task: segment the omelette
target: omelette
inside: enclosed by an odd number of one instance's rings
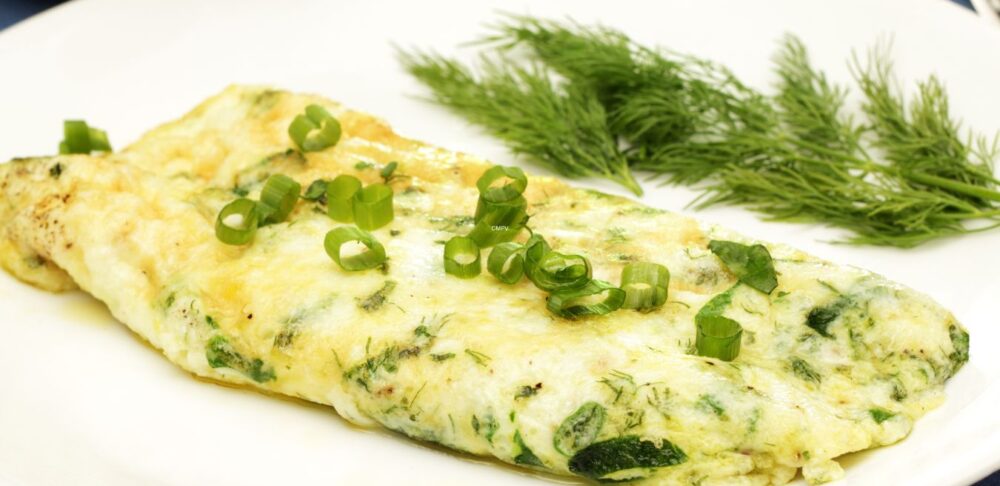
[[[509,286],[487,273],[463,279],[446,273],[441,259],[445,241],[471,231],[478,195],[476,181],[490,166],[486,161],[397,136],[385,122],[323,98],[264,88],[233,86],[117,153],[24,158],[0,165],[0,264],[19,280],[49,291],[81,288],[106,304],[113,315],[179,366],[197,376],[291,396],[333,407],[342,418],[364,427],[382,426],[418,440],[536,470],[591,481],[634,481],[641,484],[784,484],[800,473],[812,484],[841,478],[840,455],[901,441],[919,417],[943,401],[943,385],[968,359],[968,334],[949,312],[924,295],[863,270],[828,262],[783,245],[760,242],[712,225],[604,193],[574,188],[551,177],[531,176],[525,192],[531,228],[561,252],[587,256],[595,279],[616,283],[630,262],[653,262],[669,268],[668,298],[661,307],[639,311],[630,309],[571,319],[552,314],[544,292],[524,279]],[[282,173],[305,187],[347,173],[367,184],[383,182],[384,168],[393,162],[394,220],[370,233],[384,246],[385,263],[368,271],[344,271],[325,252],[323,235],[344,224],[330,219],[321,201],[299,200],[285,221],[260,227],[250,245],[226,245],[215,236],[219,210],[239,196],[257,199],[268,176]],[[696,313],[715,297],[726,293],[725,316],[743,326],[741,350],[730,362],[696,353]],[[764,246],[773,260],[776,287],[768,294],[744,284],[709,246],[712,240]],[[343,127],[338,144],[324,150],[301,152],[289,137],[288,124],[312,104],[324,107]]]

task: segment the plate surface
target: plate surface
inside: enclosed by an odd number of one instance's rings
[[[388,119],[401,134],[508,163],[518,163],[502,146],[459,119],[416,98],[421,89],[398,69],[391,45],[433,47],[452,54],[459,43],[475,38],[502,11],[600,22],[623,29],[642,42],[659,44],[722,61],[753,86],[765,88],[771,83],[768,60],[783,32],[797,33],[811,50],[814,60],[836,80],[850,79],[845,60],[853,50],[892,35],[899,75],[907,82],[935,72],[949,85],[953,110],[972,126],[991,133],[1000,130],[1000,31],[946,1],[680,1],[658,2],[560,0],[533,3],[444,1],[361,2],[232,0],[173,0],[169,1],[77,0],[0,33],[0,159],[54,152],[63,119],[81,117],[108,131],[115,146],[123,146],[149,128],[178,116],[230,83],[261,83],[319,93]],[[132,335],[99,303],[81,293],[52,295],[26,287],[0,271],[0,371],[0,482],[30,485],[87,485],[444,484],[541,484],[546,481],[509,468],[432,449],[391,434],[354,429],[326,408],[196,381]],[[930,295],[953,311],[971,330],[971,361],[947,386],[948,401],[918,422],[911,436],[900,444],[845,459],[851,485],[966,485],[1000,466],[1000,355],[989,347],[1000,340],[1000,230],[938,242],[911,251],[826,244],[839,233],[819,227],[761,222],[750,212],[727,207],[694,213],[683,208],[696,194],[684,188],[655,188],[649,183],[644,202],[729,226],[748,235],[788,243],[828,259],[873,270]],[[582,182],[588,186],[625,194],[607,184]]]

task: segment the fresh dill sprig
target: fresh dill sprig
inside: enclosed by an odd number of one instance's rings
[[[438,55],[418,52],[400,52],[400,60],[407,71],[430,89],[435,101],[456,111],[507,143],[514,152],[528,157],[556,172],[569,177],[602,177],[619,183],[638,195],[642,195],[642,189],[632,176],[627,160],[619,150],[617,142],[608,130],[605,110],[591,89],[575,85],[557,86],[540,65],[522,67],[501,56],[481,58],[479,74],[453,60]]]
[[[843,114],[847,89],[828,82],[823,74],[811,66],[804,46],[796,37],[786,36],[774,60],[779,80],[774,98],[779,122],[770,132],[749,134],[731,139],[730,144],[755,147],[760,156],[727,166],[709,185],[709,196],[702,201],[702,205],[721,203],[741,204],[768,215],[773,220],[819,222],[848,229],[854,233],[846,240],[852,243],[912,247],[932,239],[977,230],[964,225],[962,221],[995,217],[950,191],[913,185],[911,179],[920,176],[914,167],[903,168],[891,161],[881,162],[869,156],[864,140],[871,139],[870,146],[880,149],[888,146],[898,150],[901,144],[886,143],[879,133],[867,133],[873,129],[860,126]],[[874,106],[887,106],[883,99],[868,94],[867,118],[887,115]],[[882,71],[884,76],[872,80],[872,93],[888,93],[889,71]],[[871,72],[872,66],[882,66],[886,53],[870,58],[870,64],[856,67],[863,73]],[[908,129],[911,122],[902,115],[895,120],[899,129]],[[945,159],[937,165],[954,163]]]
[[[688,184],[700,181],[710,176],[736,156],[724,140],[734,132],[766,130],[772,121],[772,108],[764,97],[744,85],[723,66],[686,55],[648,48],[633,42],[624,34],[609,28],[568,25],[526,17],[513,16],[495,28],[496,34],[482,40],[509,49],[523,44],[540,60],[574,84],[592,88],[606,108],[612,133],[632,145],[628,155],[633,168],[650,170],[670,176],[673,182]]]
[[[695,205],[741,204],[776,220],[825,224],[851,231],[846,242],[911,247],[937,238],[1000,227],[1000,199],[992,164],[998,153],[996,140],[991,144],[983,137],[960,137],[960,124],[951,117],[944,87],[934,76],[918,84],[918,94],[909,100],[895,88],[888,50],[881,46],[869,51],[864,63],[856,55],[851,66],[864,99],[859,120],[846,115],[847,88],[833,84],[810,64],[804,44],[792,35],[785,38],[773,62],[778,80],[775,95],[767,96],[747,86],[723,66],[699,58],[640,45],[614,29],[511,16],[479,43],[500,48],[503,64],[487,64],[482,80],[474,80],[461,66],[439,58],[422,58],[422,62],[404,62],[412,73],[434,89],[438,101],[457,109],[470,119],[485,126],[520,152],[535,156],[566,175],[602,175],[632,180],[621,161],[627,160],[629,167],[665,176],[673,183],[697,184],[704,192]],[[616,154],[612,171],[575,172],[575,157],[550,157],[546,151],[556,140],[533,143],[532,130],[557,134],[563,155],[568,146],[587,154]],[[597,151],[581,133],[564,129],[569,122],[548,112],[553,102],[581,103],[590,135],[600,133]],[[453,86],[439,78],[451,68],[468,78]],[[519,68],[511,53],[519,47],[526,48],[529,68]],[[524,118],[540,121],[515,131],[502,129],[512,120]],[[563,80],[558,91],[550,82],[546,68],[558,74]],[[557,113],[580,116],[561,103]],[[431,76],[417,72],[414,67],[431,66]],[[510,91],[512,100],[492,104],[502,98]]]

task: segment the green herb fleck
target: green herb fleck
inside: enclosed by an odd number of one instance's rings
[[[455,357],[455,353],[448,352],[450,353],[434,354],[430,355],[432,360],[436,362],[442,362],[451,359]]]
[[[206,347],[206,358],[211,368],[228,368],[235,369],[259,383],[270,381],[276,378],[272,368],[264,364],[262,360],[257,358],[249,359],[237,352],[225,337],[217,335],[210,339]]]
[[[869,413],[872,418],[876,423],[880,424],[888,420],[897,415],[897,414],[881,408],[877,407],[869,409]]]
[[[603,406],[595,402],[587,402],[582,405],[574,412],[565,419],[555,432],[553,440],[554,448],[560,453],[566,456],[570,456],[594,442],[604,425],[606,418],[606,412]]]
[[[832,334],[829,331],[829,326],[839,317],[850,301],[846,298],[841,298],[833,303],[826,306],[816,307],[811,310],[807,316],[806,321],[806,325],[811,328],[823,337],[832,338]]]
[[[725,414],[725,409],[715,396],[707,394],[702,394],[694,406],[700,410],[712,413],[718,417],[723,417]]]
[[[364,161],[358,161],[354,166],[355,169],[359,171],[374,168],[374,164],[370,162]]]
[[[790,358],[790,366],[793,373],[801,379],[810,382],[818,384],[821,382],[822,378],[820,374],[806,361],[797,357]]]
[[[325,179],[317,179],[310,184],[301,198],[309,201],[313,201],[322,204],[326,204],[326,197],[327,187],[330,181]]]
[[[64,169],[63,165],[59,162],[58,162],[49,169],[49,176],[55,179],[59,179]]]
[[[949,336],[953,346],[953,350],[949,355],[949,359],[952,363],[949,376],[953,376],[969,359],[969,333],[955,325],[949,326]]]
[[[489,414],[484,416],[483,420],[481,420],[475,415],[472,416],[472,420],[471,422],[473,430],[479,435],[483,436],[491,445],[493,438],[499,427],[499,423],[492,414]]]
[[[515,396],[515,399],[521,399],[530,397],[535,395],[542,387],[542,383],[537,383],[534,385],[524,385],[519,388]]]
[[[465,349],[465,353],[471,357],[475,362],[481,366],[487,366],[492,358],[480,352],[469,349]]]
[[[385,165],[380,171],[380,175],[385,183],[388,184],[393,178],[396,170],[398,166],[398,162],[392,161]]]
[[[386,280],[381,288],[365,298],[360,298],[356,299],[359,307],[368,312],[373,312],[383,307],[387,300],[387,296],[393,291],[397,284],[394,280]]]

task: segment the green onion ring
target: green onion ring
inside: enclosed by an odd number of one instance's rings
[[[369,233],[354,227],[342,226],[328,232],[324,240],[324,247],[328,255],[345,271],[356,271],[365,270],[377,267],[384,263],[386,259],[386,254],[383,245]],[[344,244],[353,241],[359,242],[368,249],[364,252],[344,258],[341,255],[341,248]]]
[[[622,307],[632,309],[649,309],[661,306],[666,302],[670,275],[668,270],[665,266],[648,262],[635,262],[625,266],[621,275],[621,289],[625,291],[626,297]]]
[[[476,225],[467,236],[475,240],[478,246],[485,248],[493,246],[499,243],[510,241],[517,237],[527,222],[528,217],[525,211],[527,204],[525,199],[520,196],[512,200],[498,203],[488,202],[481,196],[475,219]]]
[[[217,217],[215,228],[216,237],[222,242],[231,245],[243,245],[251,242],[257,230],[259,217],[256,202],[245,198],[240,198],[229,203],[221,209]]]
[[[533,270],[544,255],[552,250],[544,238],[540,234],[532,233],[524,246],[524,268],[526,276],[534,283]]]
[[[715,358],[726,361],[731,361],[739,355],[743,330],[740,324],[736,321],[720,315],[699,313],[696,317],[696,339],[695,346],[698,355]]]
[[[491,251],[487,260],[487,268],[490,274],[502,282],[509,285],[517,283],[524,276],[524,264],[523,245],[512,242],[507,242],[496,245]]]
[[[492,202],[499,202],[508,201],[516,198],[522,194],[526,188],[527,184],[527,178],[523,171],[517,167],[505,166],[496,165],[484,172],[477,182],[477,186],[481,196]],[[504,178],[510,179],[510,181],[499,187],[491,187],[493,183]]]
[[[389,186],[379,183],[366,186],[355,193],[353,203],[353,212],[355,224],[360,228],[366,230],[373,230],[384,226],[392,221],[394,217],[393,206],[393,191]]]
[[[481,262],[480,249],[471,238],[460,236],[454,236],[445,244],[444,251],[444,268],[446,273],[462,278],[469,278],[477,276],[481,273]],[[458,260],[462,257],[472,257],[474,254],[474,259],[465,262]]]
[[[580,288],[552,293],[548,298],[547,309],[555,315],[566,318],[573,318],[586,316],[607,314],[620,308],[625,300],[625,292],[607,282],[595,279],[588,282]],[[582,299],[602,294],[606,293],[604,300],[594,303],[582,303]]]
[[[336,145],[341,136],[341,126],[338,120],[331,115],[327,110],[318,105],[313,104],[306,107],[304,114],[297,115],[289,126],[288,131],[290,137],[303,152],[309,152],[320,151]]]
[[[347,223],[354,221],[354,199],[357,193],[361,190],[362,184],[358,178],[348,175],[340,175],[326,186],[327,211],[330,218],[336,221]]]
[[[549,251],[532,268],[533,281],[538,288],[551,292],[558,292],[581,288],[591,280],[592,269],[589,260],[579,255],[568,255],[554,251]]]
[[[285,220],[294,208],[301,190],[301,185],[289,177],[282,174],[272,174],[266,181],[260,195],[261,215],[261,224],[279,223]]]

